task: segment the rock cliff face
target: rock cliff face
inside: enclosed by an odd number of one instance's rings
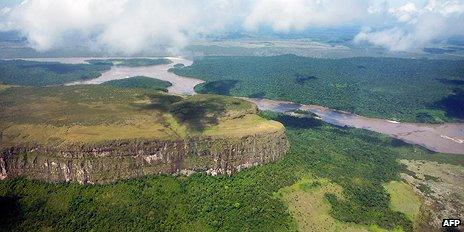
[[[283,124],[259,117],[256,105],[240,99],[213,95],[175,96],[150,90],[117,88],[109,86],[97,86],[83,85],[77,86],[36,88],[14,87],[0,92],[0,179],[23,177],[51,182],[110,183],[119,180],[160,173],[189,174],[194,171],[205,172],[212,175],[221,174],[231,174],[243,168],[274,161],[285,153],[288,147]]]
[[[166,173],[179,174],[188,174],[194,171],[205,172],[212,175],[221,174],[231,174],[244,168],[273,161],[284,155],[288,148],[288,144],[283,128],[282,130],[234,138],[224,138],[202,137],[179,140],[120,140],[92,145],[86,144],[75,144],[64,147],[16,146],[1,151],[0,158],[0,179],[12,178],[22,176],[27,178],[53,182],[78,182],[83,184],[102,183],[110,183],[118,180],[138,177],[150,174]]]

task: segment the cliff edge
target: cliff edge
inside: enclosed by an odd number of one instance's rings
[[[198,171],[213,174],[231,174],[244,168],[273,161],[284,155],[288,148],[283,125],[277,122],[264,119],[257,115],[257,108],[253,104],[239,99],[213,95],[199,95],[184,97],[139,89],[125,89],[108,86],[70,86],[41,88],[13,87],[0,89],[0,179],[22,177],[53,182],[108,183],[119,180],[160,173],[178,173],[187,174]]]

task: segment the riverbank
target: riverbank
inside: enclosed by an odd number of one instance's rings
[[[292,102],[266,99],[252,98],[241,98],[256,104],[260,110],[268,110],[276,112],[282,112],[298,110],[302,110],[309,111],[317,115],[324,121],[331,124],[339,126],[345,126],[369,130],[384,134],[401,140],[408,143],[422,146],[430,150],[437,152],[456,154],[464,154],[464,123],[458,123],[431,124],[419,123],[403,123],[384,119],[370,118],[341,111],[330,109],[322,106],[297,104]],[[205,81],[198,79],[179,76],[169,71],[174,65],[179,64],[186,66],[190,65],[194,62],[187,59],[176,57],[165,57],[173,62],[171,64],[139,67],[112,67],[111,70],[105,72],[98,78],[86,81],[70,83],[70,85],[83,84],[99,84],[107,81],[132,77],[133,76],[145,76],[171,82],[172,86],[168,88],[169,93],[185,95],[191,95],[195,94],[194,87]],[[97,59],[95,58],[45,58],[41,59],[30,59],[38,61],[52,61],[66,63],[71,63],[84,62],[89,59]]]

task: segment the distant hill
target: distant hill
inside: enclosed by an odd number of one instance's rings
[[[122,88],[138,88],[156,90],[160,90],[166,92],[168,87],[173,86],[170,82],[142,76],[137,76],[135,77],[131,77],[126,79],[114,80],[103,83],[103,85],[109,85]]]
[[[76,81],[87,80],[99,77],[103,71],[109,70],[111,66],[107,65],[77,64],[66,64],[54,62],[41,62],[18,60],[0,60],[0,82],[6,84],[28,86],[37,86],[58,85]]]

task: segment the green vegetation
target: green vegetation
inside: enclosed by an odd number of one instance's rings
[[[126,79],[114,80],[103,83],[105,85],[109,85],[122,88],[139,88],[153,90],[158,91],[162,91],[167,92],[167,87],[169,87],[173,85],[169,82],[160,80],[148,77],[141,76],[137,76],[135,77],[131,77]]]
[[[170,112],[178,118],[184,123],[190,127],[200,129],[204,129],[206,125],[217,124],[225,113],[226,109],[229,109],[228,115],[232,118],[235,118],[243,114],[243,112],[253,113],[257,113],[257,110],[255,109],[253,104],[234,98],[228,98],[216,95],[194,95],[189,99],[175,103],[170,108]]]
[[[409,207],[405,210],[397,207],[403,198],[393,194],[384,187],[399,180],[399,172],[406,171],[404,165],[398,164],[397,159],[419,159],[464,165],[464,157],[431,152],[373,132],[332,126],[308,116],[298,117],[267,112],[257,117],[255,106],[238,99],[212,95],[197,95],[185,98],[152,90],[161,83],[147,83],[145,78],[139,77],[133,80],[112,82],[106,85],[35,88],[0,86],[0,123],[2,146],[29,142],[51,145],[57,145],[68,142],[95,142],[119,138],[176,138],[194,135],[231,136],[281,128],[280,124],[265,119],[277,120],[286,126],[291,149],[282,159],[274,163],[245,170],[230,177],[195,174],[191,177],[160,175],[106,185],[84,186],[73,184],[49,184],[21,179],[0,181],[0,228],[7,230],[41,230],[86,231],[91,230],[190,231],[293,231],[313,221],[329,221],[331,227],[347,230],[413,230],[414,215]],[[374,116],[397,117],[405,120],[446,121],[459,114],[460,98],[449,93],[457,93],[462,86],[459,81],[452,89],[448,82],[432,78],[433,73],[425,75],[430,61],[362,58],[335,60],[322,60],[287,56],[262,58],[207,58],[191,67],[177,67],[176,72],[193,73],[204,67],[203,73],[210,73],[211,80],[198,88],[201,92],[277,98],[307,103],[312,102],[342,109],[344,104],[355,112]],[[369,73],[378,73],[380,66],[390,73],[391,80],[380,74],[369,86],[365,80],[369,75],[349,75],[345,61]],[[440,71],[447,70],[445,78],[459,78],[461,70],[455,67],[458,61],[437,61]],[[437,88],[434,96],[426,96],[419,101],[424,86]],[[410,74],[415,77],[410,80],[415,86],[404,86],[400,78]],[[306,220],[297,216],[299,212],[318,216]],[[418,69],[417,75],[403,66],[402,61]],[[312,208],[306,205],[291,208],[302,202],[320,204]],[[329,71],[321,66],[333,63],[339,64]],[[454,110],[428,104],[437,101]],[[284,73],[293,73],[294,82],[282,80],[289,77]],[[373,62],[373,66],[357,66],[361,62]],[[392,71],[388,65],[397,65],[398,71]],[[430,188],[424,185],[419,188],[426,193]],[[257,66],[250,65],[251,59],[257,59]],[[354,88],[359,90],[344,98]],[[418,92],[408,95],[410,88]],[[297,197],[298,202],[292,202],[292,196]],[[334,105],[322,104],[333,100]],[[217,66],[201,64],[211,62]],[[98,65],[89,67],[108,67]]]
[[[195,61],[192,66],[173,68],[175,74],[203,79],[207,82],[197,86],[196,90],[201,93],[214,93],[228,95],[286,100],[308,104],[316,104],[372,117],[385,118],[402,121],[437,123],[464,119],[464,61],[413,59],[379,58],[320,59],[300,57],[292,55],[269,57],[205,57]]]
[[[411,220],[415,225],[419,225],[420,215],[420,210],[422,203],[422,201],[419,196],[416,195],[411,187],[405,183],[400,181],[392,181],[385,186],[385,187],[390,195],[391,199],[391,206],[393,210],[401,212],[405,214],[409,220]]]
[[[433,190],[431,190],[429,186],[422,184],[420,184],[418,188],[421,192],[427,195],[432,195],[434,193]]]
[[[15,146],[19,144],[40,144],[52,146],[77,142],[88,143],[94,143],[119,139],[153,138],[164,139],[177,139],[187,136],[203,136],[201,135],[228,137],[283,130],[281,123],[268,121],[258,116],[255,106],[244,100],[222,96],[200,95],[184,98],[150,90],[140,89],[118,88],[106,85],[86,85],[84,86],[49,87],[34,88],[30,87],[12,87],[3,89],[0,93],[0,129],[2,133],[2,140],[1,147]]]
[[[441,180],[437,177],[425,174],[424,177],[426,181],[431,180],[437,182],[438,182]]]
[[[66,64],[51,62],[38,62],[18,60],[8,60],[6,61],[0,61],[0,83],[13,85],[34,86],[59,85],[71,82],[91,79],[99,77],[103,71],[111,69],[109,65],[73,64]]]
[[[431,152],[423,148],[418,145],[411,145],[401,140],[395,139],[391,139],[390,145],[399,153],[399,159],[417,160],[421,160],[434,161],[441,164],[449,164],[461,166],[464,166],[464,156],[460,155],[453,155],[442,153]]]
[[[384,139],[373,133],[352,129],[345,129],[329,126],[313,119],[313,124],[308,129],[308,119],[268,113],[268,117],[282,122],[287,126],[287,121],[294,126],[288,133],[291,140],[291,151],[299,157],[304,164],[318,176],[329,179],[343,188],[344,197],[342,198],[330,193],[325,196],[332,206],[330,215],[341,221],[367,225],[375,224],[388,229],[393,229],[399,226],[408,231],[412,230],[412,223],[402,214],[391,210],[389,206],[390,201],[389,196],[381,184],[389,180],[398,179],[397,175],[401,168],[396,161],[397,155],[383,140]],[[305,123],[298,124],[299,119]]]
[[[22,180],[0,181],[0,228],[7,230],[33,230],[76,231],[181,231],[292,231],[293,227],[291,218],[283,202],[269,194],[290,183],[294,178],[291,172],[287,174],[282,165],[263,166],[229,177],[225,176],[215,177],[203,175],[194,175],[188,178],[162,175],[120,182],[111,185],[83,186],[76,184],[65,184],[59,185]]]
[[[399,161],[411,172],[407,173],[410,177],[405,178],[409,186],[414,186],[415,189],[420,191],[421,198],[425,201],[427,206],[429,206],[431,202],[433,205],[431,209],[424,208],[426,212],[428,210],[432,212],[421,215],[420,226],[426,231],[432,231],[432,229],[427,229],[426,226],[434,226],[438,229],[441,225],[442,215],[458,215],[462,212],[464,212],[464,202],[462,201],[464,194],[464,190],[461,185],[455,183],[462,183],[464,178],[464,165],[456,165],[423,160],[409,160],[403,159]],[[412,201],[405,205],[413,206]],[[420,211],[424,211],[423,207]]]
[[[288,187],[281,189],[278,193],[287,205],[291,214],[295,220],[299,231],[314,231],[327,232],[338,231],[355,232],[368,231],[367,226],[358,225],[353,223],[342,222],[335,219],[330,215],[330,203],[324,198],[325,194],[330,193],[342,196],[342,188],[339,186],[325,179],[303,178],[303,179]]]
[[[219,94],[222,95],[230,95],[230,91],[234,88],[238,81],[234,80],[223,80],[219,81],[213,81],[197,85],[194,90],[199,93]]]
[[[96,59],[88,60],[87,62],[91,64],[100,65],[109,65],[133,67],[145,66],[160,65],[165,64],[169,64],[172,62],[168,59],[161,59],[141,58],[135,58],[131,59]]]
[[[315,196],[305,194],[318,193],[317,201],[325,202],[322,210],[336,219],[328,218],[337,225],[365,228],[372,230],[381,228],[388,229],[402,228],[406,231],[411,231],[412,223],[406,215],[391,208],[390,196],[383,185],[398,179],[398,174],[404,168],[395,160],[402,156],[399,152],[419,150],[431,156],[435,154],[420,148],[405,144],[395,144],[393,139],[375,133],[362,130],[337,127],[309,118],[301,118],[267,112],[263,112],[264,117],[277,120],[286,125],[291,147],[290,152],[277,162],[244,170],[230,177],[195,174],[189,177],[164,175],[124,181],[108,185],[82,186],[75,184],[48,184],[20,179],[0,182],[1,210],[1,227],[14,230],[40,229],[69,231],[82,230],[119,230],[196,231],[291,231],[297,229],[298,218],[293,219],[287,207],[288,201],[277,193],[289,186],[298,186],[308,199]],[[199,102],[208,96],[199,95],[195,102]],[[164,107],[163,103],[152,107]],[[310,176],[318,181],[306,179]]]

